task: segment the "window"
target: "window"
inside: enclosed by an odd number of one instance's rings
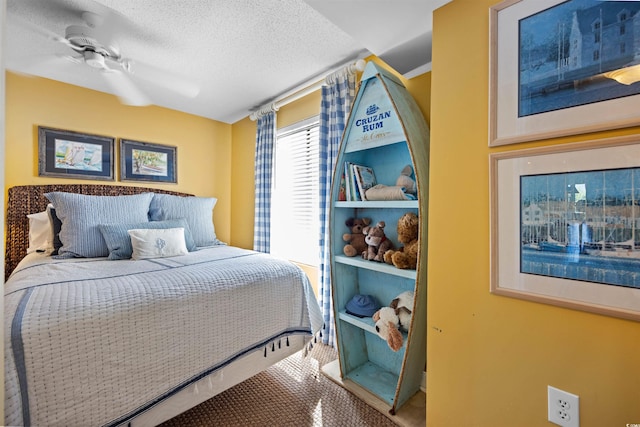
[[[595,43],[599,43],[601,39],[601,26],[600,22],[595,22],[593,26],[594,37],[594,41]]]
[[[600,57],[600,52],[599,50],[595,50],[593,53],[593,61],[599,61]]]
[[[275,147],[274,187],[272,194],[271,225],[271,254],[297,262],[314,266],[319,264],[319,128],[319,117],[316,116],[277,131]]]

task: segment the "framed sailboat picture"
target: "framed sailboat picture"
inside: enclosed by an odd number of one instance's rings
[[[64,178],[102,180],[114,180],[114,138],[110,137],[38,126],[38,160],[39,176],[48,176]]]
[[[493,146],[640,125],[640,109],[636,108],[640,101],[640,40],[637,36],[637,29],[640,24],[640,1],[578,0],[507,0],[490,8],[490,102],[489,145]]]
[[[640,321],[640,136],[632,135],[600,140],[490,154],[491,212],[491,292],[497,294],[621,317]]]

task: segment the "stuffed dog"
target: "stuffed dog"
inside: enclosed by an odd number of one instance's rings
[[[408,331],[411,323],[411,316],[414,303],[414,293],[411,291],[405,291],[397,296],[388,307],[384,307],[374,313],[372,317],[375,323],[376,331],[380,337],[386,340],[390,348],[394,351],[398,351],[403,346],[403,338],[401,330]]]

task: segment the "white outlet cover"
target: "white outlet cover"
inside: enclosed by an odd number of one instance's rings
[[[579,396],[573,394],[548,385],[548,420],[555,424],[565,427],[579,427]]]

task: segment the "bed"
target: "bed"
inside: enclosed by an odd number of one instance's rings
[[[323,323],[320,310],[306,275],[294,264],[265,254],[226,245],[216,239],[211,214],[216,199],[198,198],[183,193],[138,187],[81,184],[12,187],[8,193],[5,304],[5,425],[84,425],[131,426],[156,425],[204,401],[306,347]],[[63,244],[54,256],[48,250],[26,250],[34,245],[28,229],[34,217],[46,211]],[[146,205],[151,226],[136,218]],[[208,211],[210,225],[196,222]],[[102,249],[97,239],[88,239],[93,232],[102,235]],[[122,242],[123,230],[130,239],[128,250]],[[78,216],[78,210],[89,214]]]

